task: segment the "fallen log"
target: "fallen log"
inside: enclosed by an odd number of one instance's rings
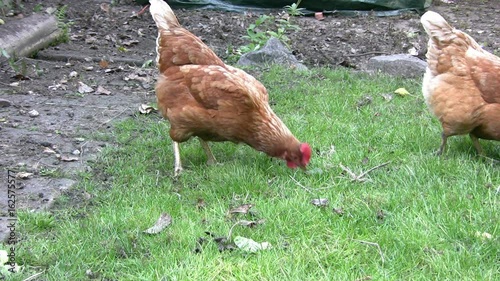
[[[25,57],[30,56],[35,53],[35,52],[48,46],[61,36],[61,31],[58,27],[56,18],[52,15],[33,14],[32,16],[17,20],[9,21],[5,24],[0,26],[0,48],[4,50],[9,56]]]

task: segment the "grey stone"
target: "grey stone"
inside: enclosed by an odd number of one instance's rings
[[[388,55],[378,56],[370,58],[368,62],[366,67],[368,71],[379,71],[390,75],[406,77],[411,78],[415,78],[422,77],[425,72],[427,66],[426,62],[415,57],[410,55],[404,54],[398,54],[396,55]]]
[[[12,105],[12,102],[8,100],[4,99],[1,99],[0,97],[0,108],[4,107],[8,107]]]
[[[241,56],[237,64],[244,66],[255,66],[260,67],[275,64],[286,66],[300,70],[307,70],[307,67],[299,62],[296,58],[277,38],[271,37],[263,47],[259,50],[250,52]]]

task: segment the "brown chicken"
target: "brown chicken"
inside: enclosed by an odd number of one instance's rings
[[[265,153],[270,156],[285,159],[289,168],[305,168],[311,158],[311,147],[306,143],[300,143],[269,106],[267,92],[264,86],[253,77],[242,70],[226,65],[216,54],[197,37],[185,29],[181,27],[170,7],[161,0],[150,0],[150,11],[158,28],[157,49],[157,63],[160,73],[156,87],[156,93],[159,110],[170,123],[170,136],[173,140],[175,164],[174,174],[178,176],[182,169],[178,143],[186,141],[192,137],[198,137],[210,164],[215,163],[215,159],[206,141],[229,141],[237,143],[245,143],[257,150]]]
[[[428,67],[424,76],[422,91],[427,104],[434,115],[440,120],[443,129],[442,136],[442,141],[438,154],[442,154],[446,148],[446,143],[449,136],[469,134],[478,153],[483,154],[478,138],[490,140],[500,140],[500,58],[482,49],[480,45],[471,37],[465,33],[452,27],[437,13],[428,10],[421,18],[421,23],[429,36],[427,56]]]

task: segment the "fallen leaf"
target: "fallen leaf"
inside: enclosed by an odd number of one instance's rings
[[[198,198],[196,206],[197,209],[201,209],[205,208],[206,205],[204,199],[200,198]]]
[[[154,225],[143,232],[149,234],[156,234],[160,232],[170,225],[172,221],[172,217],[167,213],[162,213],[161,215]]]
[[[394,95],[390,93],[385,93],[381,94],[383,98],[387,101],[391,101],[394,97]]]
[[[24,172],[19,172],[16,174],[16,178],[21,179],[26,179],[30,178],[33,174],[34,173]]]
[[[325,198],[321,198],[317,199],[312,199],[311,202],[313,205],[320,207],[324,207],[328,205],[329,204],[329,200]]]
[[[263,250],[271,249],[272,245],[268,242],[262,242],[260,243],[253,240],[252,239],[239,236],[234,237],[234,242],[237,247],[244,251],[254,253],[258,251]]]
[[[213,241],[217,243],[218,248],[219,252],[222,252],[227,250],[231,251],[237,248],[235,244],[228,241],[227,237],[223,236],[218,237],[210,232],[206,231],[205,234],[213,238]]]
[[[99,95],[111,95],[111,91],[108,90],[101,86],[98,86],[94,94]]]
[[[134,45],[139,43],[139,41],[137,40],[126,40],[128,41],[123,41],[122,43],[123,45],[128,46]]]
[[[402,96],[406,96],[411,94],[404,88],[399,88],[395,90],[394,93],[399,95]]]
[[[94,91],[91,87],[87,85],[82,82],[79,82],[78,92],[81,94],[88,93],[90,93]]]
[[[33,109],[34,110],[29,111],[28,114],[30,117],[37,117],[39,116],[39,112],[38,111]]]
[[[157,109],[152,106],[145,104],[141,104],[139,108],[139,112],[142,114],[148,114],[154,111],[157,111],[155,110]]]
[[[109,65],[108,61],[104,60],[102,60],[99,62],[99,66],[102,68],[108,68],[109,66]]]
[[[44,151],[43,152],[43,153],[48,154],[55,154],[56,152],[52,149],[48,147],[45,147]]]
[[[242,205],[237,207],[230,210],[229,213],[230,214],[238,213],[247,214],[250,209],[251,208],[255,205],[251,204],[244,204]]]
[[[319,175],[323,174],[323,170],[320,168],[312,168],[314,169],[307,170],[306,173],[309,174],[313,175],[314,174],[319,174]]]
[[[102,10],[107,13],[109,13],[111,8],[111,6],[107,3],[104,3],[100,4],[101,11]]]
[[[377,215],[376,216],[378,220],[384,220],[385,216],[386,216],[383,210],[381,209],[377,211]]]
[[[324,20],[324,16],[322,12],[316,12],[314,15],[316,20],[320,20],[318,21]]]
[[[362,98],[357,101],[357,107],[358,109],[364,106],[368,105],[372,103],[373,99],[372,97],[367,95],[367,96],[362,97]]]

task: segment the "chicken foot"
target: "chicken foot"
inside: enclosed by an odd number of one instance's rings
[[[174,141],[173,143],[174,157],[174,177],[178,177],[181,173],[183,169],[180,157],[179,143]]]
[[[207,161],[207,165],[215,165],[217,162],[207,142],[199,138],[200,143],[207,156],[208,160]]]

